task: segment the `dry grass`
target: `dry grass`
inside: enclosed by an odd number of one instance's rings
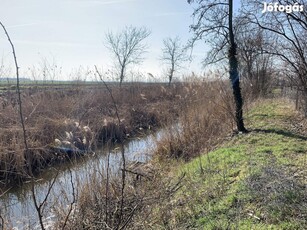
[[[115,111],[114,104],[111,100],[109,95],[103,85],[92,88],[80,85],[75,88],[69,88],[65,90],[57,90],[56,87],[42,88],[31,88],[23,90],[22,95],[23,110],[27,134],[27,139],[30,150],[26,155],[25,153],[21,128],[17,111],[16,95],[12,91],[8,91],[0,97],[0,101],[2,105],[0,109],[0,124],[1,128],[0,135],[0,179],[5,185],[11,180],[21,180],[25,177],[28,177],[29,171],[37,171],[53,163],[63,159],[63,156],[58,157],[50,151],[49,147],[55,145],[55,139],[63,140],[65,137],[65,132],[75,132],[73,125],[77,121],[80,127],[89,126],[93,134],[93,139],[91,142],[91,149],[98,145],[108,141],[119,142],[126,138],[130,137],[139,133],[141,129],[151,129],[160,125],[162,121],[169,117],[175,116],[176,110],[176,94],[181,92],[182,84],[177,84],[172,87],[167,89],[161,84],[150,84],[132,83],[126,85],[121,88],[115,85],[110,86],[116,104],[119,109],[119,115],[121,119],[121,125],[115,118]]]
[[[121,183],[120,178],[113,175],[108,180],[104,171],[100,170],[88,177],[86,183],[79,189],[80,193],[77,204],[75,205],[73,213],[69,217],[66,229],[143,229],[145,223],[151,216],[153,212],[152,208],[156,205],[170,199],[170,198],[180,187],[181,178],[180,177],[174,182],[170,182],[163,174],[163,169],[156,164],[146,163],[137,165],[138,169],[133,165],[127,167],[127,171],[126,184],[124,194],[123,212],[121,216]],[[54,227],[60,229],[66,216],[65,210],[59,208],[58,216],[59,220]]]
[[[185,174],[175,175],[168,170],[173,168],[172,164],[174,159],[185,161],[212,149],[218,144],[225,140],[226,136],[232,133],[233,127],[231,102],[229,100],[231,93],[228,89],[228,82],[219,81],[207,82],[195,80],[185,84],[180,93],[173,96],[177,98],[176,105],[172,106],[176,116],[166,116],[163,125],[165,132],[165,137],[158,141],[155,158],[149,163],[142,165],[141,169],[133,167],[127,169],[126,187],[124,193],[124,209],[122,218],[120,215],[121,181],[116,177],[108,183],[102,172],[92,175],[80,192],[80,196],[73,215],[69,219],[69,229],[147,229],[151,228],[158,229],[167,229],[171,224],[173,216],[171,211],[176,204],[172,203],[173,196],[182,187],[185,180]],[[145,116],[143,110],[134,107],[133,112],[136,117],[149,125],[156,120],[155,115]],[[143,128],[140,124],[136,122],[134,127]]]
[[[157,154],[163,157],[182,158],[186,159],[186,160],[196,156],[200,153],[210,151],[228,135],[234,130],[232,100],[228,100],[232,97],[231,92],[228,87],[228,82],[218,81],[210,82],[196,81],[196,80],[184,86],[184,97],[180,98],[180,113],[175,125],[170,123],[175,121],[170,121],[167,127],[168,131],[166,137],[159,142],[158,145]]]
[[[110,100],[105,90],[89,92],[80,89],[70,92],[38,93],[33,95],[43,101],[32,103],[32,109],[27,108],[26,113],[27,121],[26,125],[33,124],[32,129],[28,131],[31,149],[49,146],[55,138],[60,138],[70,125],[65,125],[65,120],[77,121],[82,124],[87,125],[94,131],[96,144],[111,140],[118,142],[130,135],[136,135],[144,129],[151,129],[161,125],[166,130],[165,137],[160,140],[156,152],[157,158],[153,160],[152,166],[145,165],[143,169],[127,168],[123,204],[123,211],[121,216],[121,181],[116,176],[108,181],[103,170],[97,168],[96,173],[90,176],[84,186],[78,188],[79,194],[74,209],[67,222],[67,229],[143,229],[152,226],[159,226],[163,228],[169,224],[169,218],[173,218],[169,210],[175,205],[171,203],[172,197],[181,187],[185,175],[174,176],[168,175],[167,170],[171,168],[168,164],[168,159],[179,159],[187,160],[209,151],[224,140],[226,136],[232,133],[234,126],[232,118],[233,110],[228,81],[211,81],[194,80],[181,84],[176,84],[170,88],[166,88],[160,85],[134,85],[121,89],[114,87],[112,92],[119,110],[121,125],[116,122],[114,105]],[[65,212],[58,211],[59,222],[54,228],[60,228],[66,220]],[[47,165],[51,160],[47,160],[44,156],[40,157]],[[22,147],[20,138],[18,144]],[[56,105],[61,101],[58,109]],[[23,157],[22,150],[19,156]],[[19,122],[15,122],[16,128]],[[17,153],[11,156],[17,157]],[[146,171],[149,166],[150,172]]]

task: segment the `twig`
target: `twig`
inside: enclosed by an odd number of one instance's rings
[[[8,192],[12,187],[11,187],[6,190],[7,191],[2,192],[2,194],[0,194],[0,198]],[[1,171],[0,170],[0,172],[1,172]]]
[[[106,196],[105,201],[105,220],[107,226],[108,223],[108,205],[109,201],[108,203],[109,193],[109,175],[110,159],[110,155],[111,149],[109,144],[109,149],[107,157],[107,170],[106,185],[105,198]]]
[[[124,170],[129,173],[137,175],[137,176],[141,176],[146,178],[151,179],[151,177],[141,173],[133,171],[126,169],[122,169],[122,172]]]
[[[62,227],[62,229],[65,229],[66,226],[70,215],[73,209],[73,205],[76,203],[76,199],[75,188],[73,181],[72,172],[70,168],[69,167],[70,176],[70,180],[72,188],[72,194],[73,198],[70,204],[70,207],[67,215],[66,216],[64,223]]]
[[[39,104],[40,106],[41,101],[41,99],[35,106],[31,113],[30,113],[28,117],[31,117],[36,110],[38,106]]]
[[[5,229],[4,228],[4,219],[1,214],[1,209],[0,211],[0,219],[1,221],[0,226],[1,230]]]
[[[125,229],[125,228],[127,225],[131,220],[134,214],[136,209],[137,209],[138,205],[138,203],[133,209],[130,214],[129,216],[123,225],[120,229],[120,230]]]
[[[126,176],[126,170],[125,172],[126,166],[125,153],[124,146],[123,142],[121,142],[121,146],[122,164],[122,178],[121,197],[120,212],[118,224],[116,228],[118,230],[122,221],[123,215],[124,197],[125,182]],[[95,64],[95,69],[100,78],[100,79],[103,83],[108,91],[115,109],[115,113],[118,120],[118,124],[119,126],[121,125],[121,121],[119,116],[117,104],[116,103],[111,90],[103,79],[102,76],[98,70],[97,66]]]
[[[248,213],[248,215],[258,220],[260,220],[262,219],[257,216],[251,213]]]
[[[180,184],[185,176],[186,175],[185,171],[179,179],[177,183],[169,190],[169,194],[175,193],[175,192],[179,190],[182,186],[180,186]]]
[[[101,74],[98,69],[96,65],[95,64],[95,69],[97,74],[98,74],[101,81],[102,81],[106,88],[110,96],[115,109],[116,116],[118,120],[119,126],[121,123],[119,116],[118,109],[118,108],[114,98],[112,92],[110,88],[103,79]]]
[[[36,210],[39,218],[40,225],[42,230],[46,230],[45,229],[43,221],[42,208],[45,204],[50,194],[52,188],[56,180],[59,173],[58,171],[52,182],[49,186],[47,193],[44,199],[39,205],[37,199],[35,192],[34,182],[32,180],[32,188],[31,190],[35,207]]]
[[[16,71],[16,76],[17,80],[16,84],[17,88],[18,99],[19,107],[19,114],[22,128],[23,132],[23,135],[24,145],[27,153],[28,151],[28,149],[26,132],[23,115],[22,108],[22,103],[20,90],[19,79],[19,68],[18,66],[16,54],[14,46],[6,29],[4,25],[3,25],[1,21],[0,24],[2,27],[4,31],[11,46],[13,54]]]

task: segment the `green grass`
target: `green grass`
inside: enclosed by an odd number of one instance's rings
[[[246,118],[247,126],[251,132],[233,137],[219,148],[188,163],[182,163],[178,174],[187,173],[182,188],[172,200],[172,227],[178,229],[307,229],[307,173],[306,169],[307,161],[307,152],[306,137],[291,131],[287,123],[295,114],[291,106],[285,101],[264,101],[249,112]]]

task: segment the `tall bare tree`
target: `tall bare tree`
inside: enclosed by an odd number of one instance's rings
[[[119,77],[120,85],[121,86],[123,81],[125,77],[127,68],[132,64],[138,64],[142,62],[143,58],[143,54],[145,53],[147,46],[143,41],[149,36],[151,32],[147,28],[143,27],[138,28],[138,27],[129,26],[124,28],[123,30],[117,33],[114,33],[110,31],[106,33],[105,41],[106,45],[110,52],[114,55],[116,67],[119,73]]]
[[[197,6],[194,11],[193,15],[197,22],[191,26],[191,29],[194,33],[193,43],[198,40],[202,40],[204,36],[207,38],[207,42],[212,45],[212,49],[206,61],[208,63],[215,63],[226,58],[228,59],[229,69],[229,77],[231,82],[233,94],[235,102],[235,116],[238,132],[245,132],[247,131],[244,125],[243,118],[243,100],[241,92],[238,68],[237,49],[237,45],[235,41],[233,26],[233,0],[187,0],[190,4],[196,2]],[[225,50],[226,46],[228,49],[228,56]]]
[[[168,71],[169,85],[169,87],[171,83],[174,75],[174,72],[181,68],[182,68],[182,63],[188,60],[185,47],[181,44],[180,38],[178,36],[174,38],[167,38],[163,40],[162,56],[161,59],[164,62],[169,66]]]

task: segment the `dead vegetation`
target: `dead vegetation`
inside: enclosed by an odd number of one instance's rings
[[[19,124],[16,99],[16,95],[10,90],[2,94],[0,100],[2,104],[0,111],[1,130],[0,135],[0,180],[4,183],[20,181],[28,176],[30,171],[38,172],[43,168],[58,161],[65,159],[62,154],[55,154],[54,151],[50,151],[50,147],[56,146],[56,140],[68,141],[68,136],[77,140],[73,143],[74,148],[84,144],[84,132],[81,136],[78,127],[88,127],[91,131],[92,137],[85,141],[89,143],[88,149],[92,149],[108,141],[119,142],[136,135],[144,130],[156,128],[169,117],[176,117],[176,107],[177,99],[180,95],[182,84],[176,84],[166,90],[162,84],[153,84],[131,83],[120,88],[114,85],[110,85],[115,102],[119,108],[119,115],[122,120],[120,126],[114,118],[115,111],[111,99],[102,84],[94,89],[80,85],[74,89],[60,91],[50,88],[39,89],[31,88],[22,92],[23,111],[29,148],[27,159],[23,145],[22,132]]]
[[[306,172],[303,161],[306,162],[304,140],[297,135],[289,135],[290,131],[285,130],[292,127],[287,121],[289,116],[299,119],[300,116],[293,111],[289,111],[289,101],[277,102],[273,100],[263,100],[254,106],[248,117],[248,124],[252,127],[265,125],[265,129],[276,128],[285,128],[284,132],[274,131],[267,132],[253,131],[246,135],[224,136],[224,131],[231,135],[232,125],[231,119],[227,120],[223,115],[229,111],[227,105],[222,102],[226,92],[221,91],[217,94],[211,95],[215,90],[220,89],[221,83],[214,82],[207,85],[198,85],[194,82],[183,92],[191,92],[188,98],[194,98],[186,103],[182,100],[180,104],[186,110],[180,110],[178,119],[179,125],[166,127],[166,135],[158,144],[157,156],[148,164],[136,163],[126,168],[128,176],[125,193],[124,214],[122,221],[118,222],[120,188],[115,177],[108,188],[109,199],[106,199],[106,182],[104,178],[96,175],[83,187],[75,215],[70,218],[71,229],[209,229],[255,228],[266,229],[270,227],[280,229],[303,229],[306,224]],[[202,101],[195,100],[200,93],[202,98],[211,96],[212,103],[220,103],[210,111]],[[201,155],[195,158],[199,153],[203,153],[221,142],[225,144],[206,155]],[[207,115],[209,122],[204,126],[200,126],[200,120],[203,124]],[[208,95],[203,93],[205,88]],[[194,107],[193,103],[199,105]],[[186,163],[187,158],[191,160]]]
[[[143,164],[137,163],[124,168],[126,176],[123,194],[119,177],[106,178],[106,173],[98,168],[87,180],[82,186],[78,186],[78,195],[68,218],[66,209],[62,207],[57,210],[58,222],[53,226],[60,229],[65,223],[66,229],[143,229],[152,226],[172,226],[171,221],[175,217],[168,211],[181,203],[172,203],[172,198],[181,187],[184,180],[184,174],[177,176],[169,175],[167,161],[174,159],[178,161],[191,159],[213,149],[233,132],[235,125],[233,121],[233,109],[232,104],[229,100],[231,93],[228,83],[220,80],[208,81],[194,79],[188,82],[172,85],[169,89],[159,85],[133,85],[120,89],[112,86],[112,94],[118,107],[119,116],[121,121],[119,126],[115,114],[114,104],[107,100],[108,96],[105,90],[89,92],[80,88],[72,94],[66,95],[58,92],[45,94],[38,92],[34,96],[43,95],[44,103],[33,103],[33,109],[26,108],[26,114],[31,114],[30,119],[26,119],[26,125],[35,124],[28,132],[31,148],[47,149],[54,144],[55,139],[63,140],[65,133],[74,133],[77,125],[90,127],[94,135],[93,147],[110,141],[119,142],[131,136],[138,135],[146,130],[164,127],[164,137],[157,142],[156,158],[153,164]],[[65,156],[61,154],[56,155],[51,151],[47,151],[34,160],[41,159],[36,165],[46,166],[60,160],[65,160]],[[56,108],[57,101],[61,101],[60,109]],[[48,106],[55,106],[52,110]],[[46,107],[48,99],[50,104]],[[20,162],[26,162],[22,158]],[[90,97],[86,93],[91,93]]]
[[[119,104],[123,133],[117,125],[111,105],[104,107],[106,116],[102,117],[90,110],[99,125],[95,130],[95,140],[107,141],[107,135],[117,141],[130,135],[136,135],[143,130],[150,129],[160,126],[164,127],[164,137],[158,140],[156,154],[150,163],[133,162],[120,170],[125,170],[125,186],[122,194],[121,178],[114,175],[109,175],[101,168],[95,169],[82,186],[78,185],[76,201],[71,207],[68,217],[66,209],[61,206],[55,209],[58,222],[54,223],[53,228],[58,229],[65,225],[65,229],[195,229],[205,226],[209,229],[242,226],[295,226],[307,224],[303,221],[306,216],[306,189],[304,178],[298,169],[286,161],[283,157],[290,153],[294,161],[297,153],[303,155],[304,147],[297,145],[305,140],[299,137],[305,132],[301,125],[306,121],[297,114],[290,112],[285,99],[283,103],[284,107],[276,106],[274,100],[256,102],[248,115],[247,120],[252,132],[246,135],[233,135],[234,124],[232,103],[228,101],[231,93],[223,81],[206,82],[194,80],[165,91],[159,85],[159,94],[165,94],[164,101],[156,101],[155,95],[151,92],[153,99],[148,104],[149,96],[142,92],[136,103]],[[45,138],[48,138],[48,130],[59,124],[50,119],[44,125]],[[226,140],[232,142],[224,148],[211,152],[210,157],[202,154],[210,151]],[[92,122],[88,117],[78,122],[91,126]],[[64,133],[70,126],[59,125],[57,129]],[[180,174],[178,168],[182,166],[187,169]],[[296,145],[291,138],[301,140]],[[291,116],[291,121],[301,121],[294,124],[289,121]],[[170,104],[176,105],[168,109]],[[99,138],[99,130],[103,133]],[[282,131],[285,126],[288,131]],[[296,221],[297,225],[292,225]]]
[[[69,219],[69,229],[144,229],[170,226],[173,217],[171,211],[175,204],[171,203],[173,197],[181,188],[185,179],[185,174],[175,175],[168,171],[171,167],[168,162],[187,160],[199,155],[212,149],[218,144],[225,140],[225,137],[231,133],[234,126],[231,118],[232,108],[228,102],[228,98],[231,94],[225,86],[223,81],[206,82],[194,80],[183,85],[181,93],[173,96],[177,98],[176,106],[172,106],[173,111],[177,106],[176,116],[166,116],[164,121],[160,120],[164,128],[164,137],[158,141],[154,159],[149,163],[143,163],[137,162],[130,164],[124,169],[127,175],[124,193],[124,206],[122,216],[120,212],[121,188],[119,178],[113,177],[110,181],[104,176],[104,172],[99,170],[89,178],[86,183],[81,189],[79,198],[73,214]],[[143,110],[134,109],[135,116],[149,125],[155,120],[155,116],[145,117]],[[148,129],[150,126],[142,126],[136,122],[134,127]]]
[[[164,169],[156,164],[146,163],[142,164],[138,163],[130,165],[127,169],[126,185],[124,193],[124,199],[123,214],[120,213],[121,203],[121,182],[119,177],[112,176],[107,183],[106,175],[102,172],[98,172],[92,175],[80,189],[80,195],[72,213],[67,222],[67,229],[143,229],[149,219],[155,211],[153,208],[171,198],[180,188],[184,175],[181,176],[171,181],[163,175]],[[60,228],[64,219],[64,213],[59,209],[57,214],[59,220],[53,228]]]
[[[201,153],[210,151],[228,135],[235,129],[233,114],[234,109],[230,100],[231,92],[226,82],[220,81],[205,82],[194,80],[184,86],[184,95],[179,99],[180,103],[180,107],[178,117],[178,122],[174,125],[168,123],[166,137],[161,140],[158,144],[158,148],[156,151],[159,156],[165,157],[189,159],[196,156]]]

